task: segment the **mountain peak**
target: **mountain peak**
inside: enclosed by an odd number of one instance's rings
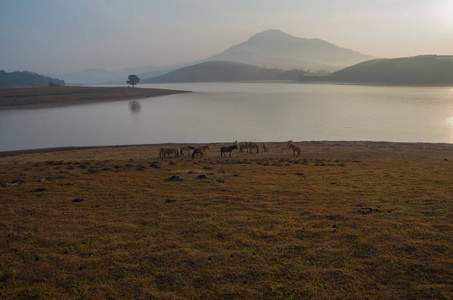
[[[218,60],[231,61],[273,68],[288,69],[300,69],[336,71],[344,67],[375,58],[351,50],[339,47],[333,44],[320,39],[310,39],[297,37],[283,32],[277,29],[270,29],[256,34],[247,40],[205,60]]]
[[[248,41],[253,42],[251,41],[258,40],[264,40],[262,39],[269,40],[278,40],[289,39],[298,38],[289,34],[285,33],[278,29],[270,29],[256,34],[251,37]]]

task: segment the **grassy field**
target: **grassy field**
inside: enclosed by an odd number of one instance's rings
[[[231,158],[221,158],[217,151],[220,145],[211,146],[209,157],[191,160],[188,156],[161,160],[157,155],[158,146],[115,147],[26,154],[0,157],[0,299],[94,298],[166,299],[453,299],[453,166],[452,153],[437,149],[434,155],[422,158],[381,157],[385,150],[374,150],[377,157],[339,152],[332,146],[321,149],[311,149],[309,144],[302,144],[302,157],[292,157],[283,144],[269,145],[277,152],[252,154],[234,152]],[[406,151],[402,145],[394,145],[393,153]]]

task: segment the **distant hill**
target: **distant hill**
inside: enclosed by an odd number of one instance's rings
[[[431,84],[453,84],[453,56],[422,55],[413,57],[389,59],[376,59],[357,64],[346,68],[331,74],[332,80],[339,81],[361,83],[399,84],[412,84],[416,85]]]
[[[277,30],[268,30],[263,32],[256,34],[246,41],[208,58],[192,63],[197,64],[209,61],[226,61],[247,64],[270,69],[275,68],[286,70],[301,69],[315,71],[323,70],[330,72],[337,71],[345,67],[374,58],[348,49],[343,48],[319,39],[309,39],[296,37]],[[158,76],[189,65],[159,67],[157,66],[148,66],[111,71],[103,69],[88,69],[76,72],[61,74],[47,74],[48,76],[57,77],[65,80],[68,85],[75,84],[126,84],[127,75],[134,74],[143,80],[144,79]]]
[[[12,72],[8,73],[0,69],[0,88],[23,87],[47,87],[53,82],[54,86],[55,85],[65,86],[65,82],[62,80],[46,76],[32,72],[26,71],[20,71]]]
[[[217,82],[240,81],[278,80],[296,80],[305,73],[301,70],[293,70],[289,71],[285,70],[264,68],[246,64],[226,61],[208,61],[191,66],[182,68],[157,77],[142,80],[141,83],[162,83],[185,82]]]
[[[358,52],[343,48],[319,39],[309,39],[297,37],[287,34],[278,30],[268,30],[252,36],[249,40],[234,46],[218,54],[203,60],[199,62],[214,60],[231,61],[272,68],[289,69],[319,70],[336,71],[348,66],[375,58]]]
[[[72,84],[122,84],[126,85],[128,75],[134,74],[141,78],[145,78],[154,77],[159,75],[164,74],[173,70],[181,66],[155,67],[157,66],[145,66],[147,67],[133,68],[123,69],[115,71],[110,71],[103,69],[98,68],[96,69],[86,69],[81,71],[69,73],[59,74],[47,74],[53,76],[64,79],[69,85]]]

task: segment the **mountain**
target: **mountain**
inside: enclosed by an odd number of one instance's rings
[[[98,68],[88,69],[76,72],[67,73],[63,74],[49,74],[49,76],[55,76],[63,79],[70,84],[126,84],[127,79],[128,75],[133,74],[137,75],[140,78],[146,78],[158,76],[164,74],[173,70],[181,66],[158,67],[154,66],[146,66],[144,67],[123,69],[115,71],[110,71],[103,69]]]
[[[247,64],[224,61],[208,61],[191,66],[182,68],[157,77],[142,80],[141,83],[160,83],[183,82],[198,82],[243,81],[276,80],[297,80],[298,76],[301,76],[305,73],[301,70],[292,70],[290,71],[278,69],[271,69],[259,67]]]
[[[336,71],[348,66],[375,58],[367,55],[347,49],[339,47],[335,45],[319,39],[309,39],[296,37],[285,33],[279,30],[268,30],[252,36],[249,40],[232,47],[218,54],[201,61],[220,60],[244,63],[272,68],[289,69],[321,70]]]
[[[63,79],[69,84],[100,84],[105,83],[109,80],[118,79],[117,75],[112,75],[113,72],[108,71],[104,69],[99,69],[101,68],[96,69],[88,69],[81,71],[68,73],[58,74],[47,74],[50,76],[56,76]]]
[[[8,73],[0,69],[0,88],[21,87],[46,87],[52,85],[57,85],[64,86],[65,82],[62,80],[27,71],[20,71],[12,72]]]
[[[348,66],[375,58],[351,50],[339,47],[335,45],[319,39],[308,39],[296,37],[282,32],[278,30],[268,30],[252,36],[249,40],[232,47],[216,55],[194,63],[195,64],[210,61],[225,61],[241,63],[267,68],[276,68],[285,70],[300,69],[316,71],[323,70],[331,72],[336,71]],[[103,69],[89,69],[77,72],[61,74],[47,74],[50,76],[61,78],[69,84],[125,84],[128,75],[134,74],[143,79],[159,76],[185,66],[167,66],[163,67],[149,66],[111,71]]]
[[[413,57],[389,59],[376,59],[357,64],[343,69],[332,74],[331,77],[336,81],[363,83],[398,84],[412,84],[417,85],[430,84],[453,84],[453,56],[422,55]]]

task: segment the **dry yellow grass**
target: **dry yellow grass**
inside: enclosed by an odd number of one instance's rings
[[[212,144],[208,158],[193,160],[187,156],[160,160],[157,156],[160,145],[99,148],[80,150],[24,154],[0,158],[0,295],[2,299],[41,298],[234,299],[416,299],[453,299],[453,194],[451,148],[446,145],[377,144],[329,143],[298,143],[302,150],[301,157],[292,157],[283,143],[269,143],[270,152],[250,155],[233,151],[233,158],[221,158],[217,150],[223,144]]]

